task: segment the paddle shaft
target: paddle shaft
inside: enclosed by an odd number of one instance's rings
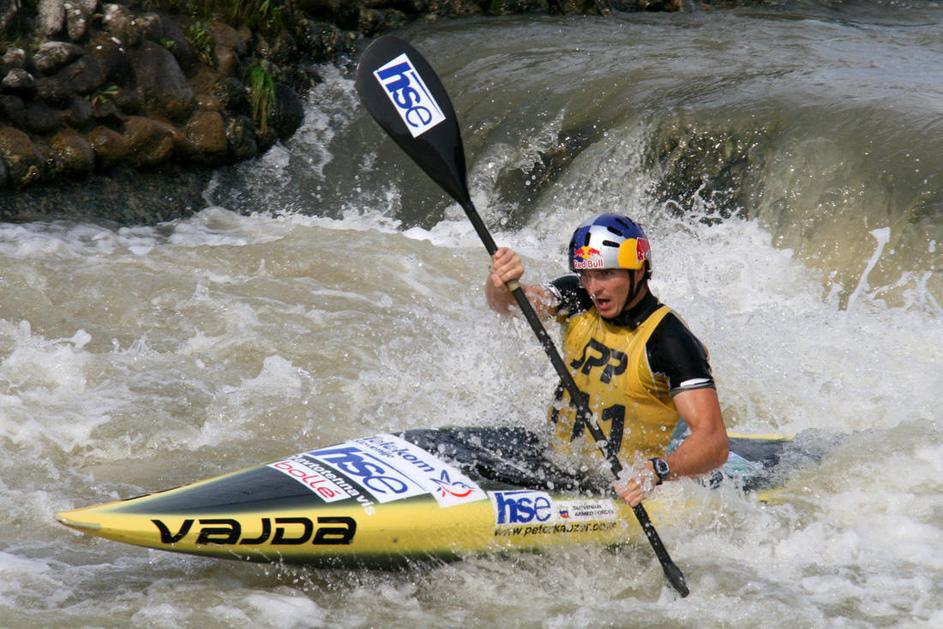
[[[540,342],[576,408],[577,416],[582,418],[585,425],[608,462],[614,476],[618,479],[623,467],[616,455],[606,448],[606,438],[593,419],[584,396],[566,366],[552,339],[544,327],[521,286],[515,279],[506,283],[506,287],[510,290],[522,313]],[[658,558],[669,581],[682,597],[686,597],[689,593],[683,574],[670,557],[644,506],[641,503],[633,507],[633,511],[654,552]],[[497,245],[470,199],[461,202],[461,206],[475,229],[489,254],[493,256],[497,249]]]
[[[577,410],[578,415],[583,419],[594,440],[606,457],[614,476],[618,477],[624,467],[615,455],[608,452],[605,447],[606,438],[595,423],[587,406],[585,398],[566,366],[555,345],[539,318],[521,286],[515,279],[504,284],[510,290],[522,313],[530,325],[545,351]],[[461,201],[462,208],[471,222],[489,254],[493,256],[498,248],[490,233],[471,201]]]
[[[467,186],[465,158],[456,116],[447,92],[435,72],[422,55],[407,43],[392,36],[382,36],[373,42],[364,52],[358,65],[356,87],[362,101],[375,120],[413,160],[417,165],[461,205],[490,255],[494,255],[498,247],[471,201]],[[609,451],[605,437],[590,413],[586,396],[582,394],[518,282],[514,281],[506,284],[544,349],[576,408],[577,420],[585,425],[617,478],[623,468],[615,453]],[[639,504],[633,508],[636,517],[657,556],[670,583],[684,597],[689,593],[681,570],[672,562],[643,506]]]

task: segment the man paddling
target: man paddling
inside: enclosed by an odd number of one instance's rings
[[[706,350],[678,316],[657,300],[647,285],[652,272],[650,243],[640,226],[627,217],[614,214],[601,214],[581,224],[574,232],[568,248],[569,268],[575,275],[563,276],[546,285],[521,285],[540,318],[557,317],[564,325],[564,360],[586,399],[594,420],[607,438],[607,452],[618,457],[629,472],[612,484],[618,496],[633,506],[637,505],[665,480],[702,475],[723,465],[728,455],[728,442]],[[601,456],[582,418],[578,417],[566,391],[561,386],[548,414],[554,430],[553,448],[578,458]],[[521,279],[525,269],[519,256],[510,248],[496,250],[484,292],[491,309],[507,315],[515,301],[506,284]],[[665,453],[673,432],[682,417],[691,432],[675,450]]]

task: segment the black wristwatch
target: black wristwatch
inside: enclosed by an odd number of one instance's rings
[[[656,485],[661,485],[670,473],[670,469],[666,459],[659,457],[650,458],[655,474],[658,478]]]

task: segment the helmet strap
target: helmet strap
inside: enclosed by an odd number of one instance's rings
[[[623,308],[623,312],[628,309],[630,304],[632,304],[642,289],[646,284],[647,276],[643,276],[641,280],[636,280],[636,272],[630,269],[629,274],[629,291]]]

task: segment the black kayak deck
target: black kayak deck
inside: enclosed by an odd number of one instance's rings
[[[518,426],[494,427],[450,427],[435,429],[414,429],[398,434],[404,439],[447,460],[477,482],[489,481],[510,486],[589,494],[603,494],[609,491],[609,479],[587,476],[571,469],[566,469],[545,456],[550,447],[542,436],[526,428]],[[807,430],[794,437],[733,435],[729,437],[731,457],[724,469],[713,474],[705,481],[712,486],[734,482],[745,491],[760,491],[782,485],[789,474],[798,469],[819,462],[836,441],[835,437],[818,430]]]

